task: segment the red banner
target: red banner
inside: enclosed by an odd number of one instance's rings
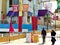
[[[19,16],[18,21],[18,32],[22,32],[22,16]]]
[[[14,33],[14,29],[11,21],[10,24],[9,33]]]
[[[33,16],[32,19],[32,30],[37,30],[37,17]]]

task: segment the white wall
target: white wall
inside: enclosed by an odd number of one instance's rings
[[[48,10],[49,10],[54,13],[55,9],[57,9],[57,1],[52,1],[48,2],[45,2],[43,3],[49,7]],[[43,7],[45,7],[44,4]]]
[[[52,12],[56,11],[54,10],[57,9],[57,1],[51,1],[52,5]]]

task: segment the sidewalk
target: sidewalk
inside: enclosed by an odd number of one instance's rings
[[[43,45],[42,42],[42,38],[40,37],[39,40],[39,42],[37,43],[26,43],[26,38],[16,40],[12,41],[9,42],[11,43],[5,43],[7,42],[3,43],[0,43],[2,45]],[[46,41],[44,45],[52,45],[51,44],[51,42],[50,33],[47,33],[47,37],[49,38],[46,38]],[[56,42],[55,45],[60,45],[60,38],[57,38],[57,36],[59,36],[60,35],[60,31],[56,31],[57,35],[56,33]],[[38,35],[40,36],[41,36],[42,35]]]

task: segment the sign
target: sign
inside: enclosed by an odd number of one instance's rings
[[[31,43],[31,33],[27,33],[26,36],[26,42]]]
[[[23,4],[23,11],[28,11],[29,5],[27,4]]]
[[[15,12],[17,12],[19,10],[18,5],[14,5],[13,3],[12,7],[12,11]]]
[[[32,37],[32,41],[35,43],[39,42],[39,39],[38,34],[33,34]]]
[[[48,10],[38,10],[38,17],[43,16],[45,16],[47,14]]]
[[[53,20],[58,20],[58,16],[53,16]]]

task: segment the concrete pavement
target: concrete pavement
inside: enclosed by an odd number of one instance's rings
[[[39,34],[40,39],[39,37],[39,42],[35,43],[26,43],[26,38],[20,39],[19,39],[12,41],[8,42],[0,43],[0,45],[43,45],[42,42],[41,34],[40,36]],[[56,31],[57,35],[56,33],[56,41],[55,45],[60,45],[60,31]],[[47,34],[46,41],[44,45],[51,45],[51,37],[50,39],[51,36],[50,35],[52,34],[48,33]],[[57,39],[57,37],[58,37],[58,38]]]

